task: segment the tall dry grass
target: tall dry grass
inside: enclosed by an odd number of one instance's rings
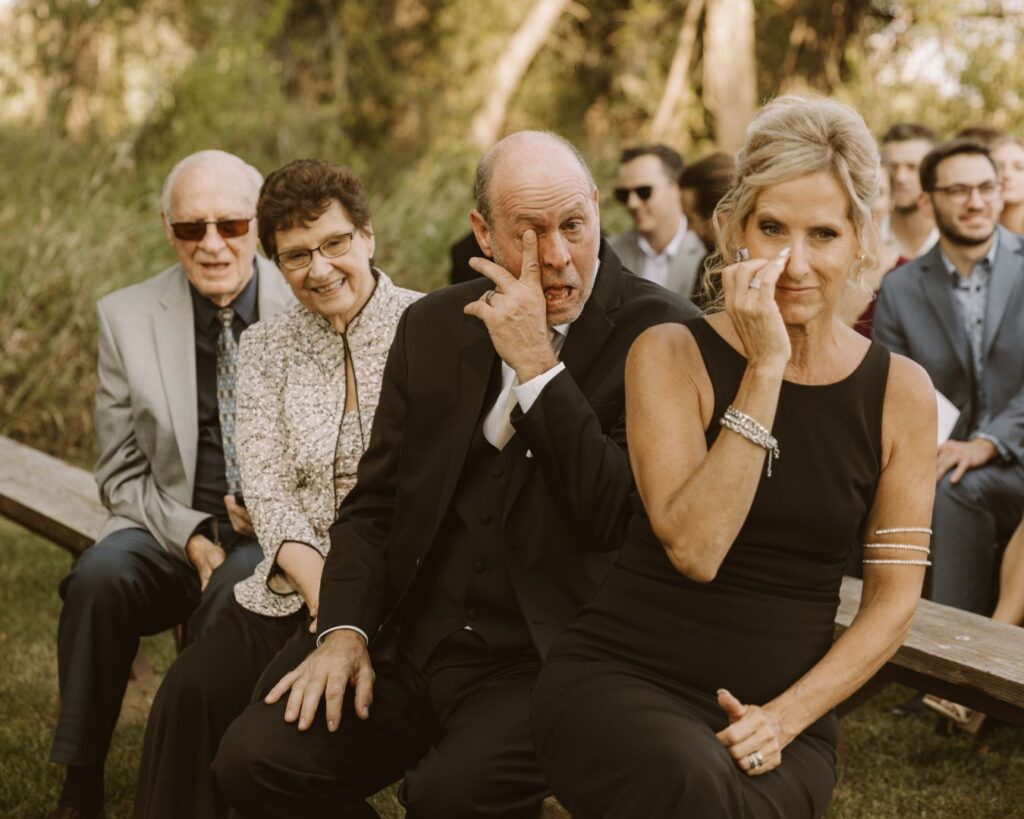
[[[159,221],[159,193],[165,171],[179,157],[169,157],[157,164],[138,164],[126,148],[94,142],[83,144],[47,136],[42,132],[0,133],[3,184],[0,193],[0,432],[69,460],[88,465],[94,456],[91,414],[96,385],[96,300],[110,291],[147,278],[175,261]],[[378,249],[377,263],[403,285],[422,290],[436,289],[448,281],[448,245],[468,230],[474,158],[457,154],[376,163],[362,175],[372,204]],[[252,159],[266,173],[297,156]]]

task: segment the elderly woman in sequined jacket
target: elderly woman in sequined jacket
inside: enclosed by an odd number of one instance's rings
[[[375,245],[368,204],[358,179],[344,167],[317,160],[299,160],[280,169],[266,178],[256,211],[262,245],[278,265],[299,302],[290,310],[252,326],[242,337],[238,360],[236,441],[246,505],[266,557],[251,576],[235,586],[235,601],[172,665],[158,693],[148,722],[134,817],[220,817],[228,810],[208,769],[224,730],[248,703],[253,688],[271,657],[299,630],[314,627],[323,560],[330,546],[328,531],[343,498],[354,485],[358,461],[367,444],[387,356],[401,313],[421,294],[398,287],[373,264]]]

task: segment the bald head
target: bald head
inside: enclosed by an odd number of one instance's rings
[[[524,261],[524,243],[527,232],[534,233],[549,326],[573,322],[580,314],[592,290],[598,265],[600,226],[597,189],[586,163],[570,143],[551,133],[528,131],[513,134],[495,145],[481,160],[476,179],[477,207],[469,216],[482,251],[515,277],[522,276]]]
[[[509,168],[522,168],[526,162],[549,167],[553,165],[561,168],[563,173],[579,173],[585,181],[591,192],[596,191],[596,184],[584,158],[571,142],[552,132],[527,130],[514,133],[502,139],[488,150],[481,159],[477,167],[474,190],[477,210],[488,224],[493,218],[491,193],[493,179]]]
[[[210,149],[194,153],[180,160],[172,169],[165,180],[161,197],[161,211],[166,215],[170,215],[174,196],[174,189],[183,177],[207,173],[218,178],[232,180],[240,195],[251,200],[254,210],[263,179],[258,170],[237,156],[224,151]]]

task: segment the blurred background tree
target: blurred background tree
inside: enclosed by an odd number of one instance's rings
[[[781,92],[829,93],[857,107],[877,133],[896,120],[920,119],[945,134],[981,121],[1024,134],[1024,67],[1020,60],[1024,0],[524,0],[223,0],[215,4],[178,0],[0,0],[0,431],[84,463],[92,457],[91,405],[94,388],[94,301],[108,291],[151,275],[173,260],[158,225],[158,198],[162,178],[180,156],[210,146],[236,152],[267,172],[296,157],[317,156],[349,163],[364,179],[374,208],[380,263],[404,285],[430,290],[446,282],[448,245],[468,229],[473,164],[484,144],[511,130],[534,126],[560,132],[581,146],[606,190],[621,146],[656,137],[693,158],[717,146],[733,150],[757,104]],[[612,233],[624,226],[626,214],[610,200],[602,203],[605,228]]]

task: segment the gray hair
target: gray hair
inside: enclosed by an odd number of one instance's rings
[[[188,155],[177,163],[168,174],[163,185],[160,205],[162,213],[169,215],[172,194],[174,186],[180,174],[191,166],[205,162],[216,160],[229,162],[236,165],[252,186],[252,196],[254,205],[258,198],[263,181],[262,174],[254,167],[235,155],[217,149],[207,149]]]
[[[850,217],[863,255],[852,274],[855,284],[863,273],[877,265],[878,232],[871,216],[871,207],[878,194],[880,162],[876,141],[859,114],[850,107],[830,99],[787,95],[773,100],[761,110],[747,128],[744,144],[737,154],[733,186],[714,211],[719,241],[709,272],[715,273],[736,260],[743,245],[743,230],[761,192],[768,187],[816,172],[830,173],[846,195]]]
[[[502,157],[514,143],[526,140],[548,141],[567,150],[576,160],[587,178],[592,192],[598,189],[593,176],[581,152],[569,141],[556,133],[548,131],[527,130],[513,133],[500,140],[485,153],[477,165],[474,187],[475,206],[485,222],[490,226],[492,216],[489,198],[489,189],[495,168]]]

